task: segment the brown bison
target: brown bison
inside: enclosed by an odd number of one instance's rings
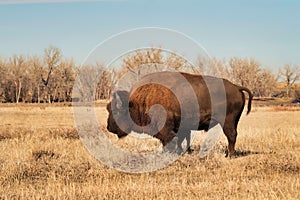
[[[147,133],[160,140],[165,147],[176,135],[178,152],[182,152],[181,144],[186,137],[187,143],[187,150],[190,151],[190,134],[191,130],[203,130],[207,131],[217,124],[221,125],[228,140],[228,149],[226,156],[234,156],[237,133],[237,126],[245,104],[245,96],[243,91],[247,92],[249,96],[247,115],[251,109],[252,94],[250,90],[244,87],[238,86],[224,79],[208,76],[194,75],[186,73],[172,72],[158,72],[144,76],[134,85],[130,93],[126,91],[116,91],[113,95],[112,101],[106,106],[109,113],[107,124],[107,129],[111,132],[117,134],[119,138],[126,136],[132,131],[139,133]]]

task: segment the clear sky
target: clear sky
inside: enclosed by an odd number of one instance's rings
[[[0,0],[0,57],[8,57],[14,54],[21,54],[30,55],[35,54],[42,55],[44,49],[50,45],[59,47],[65,56],[74,58],[77,63],[81,63],[88,54],[98,43],[119,32],[138,27],[160,27],[173,29],[185,33],[203,45],[211,56],[221,59],[235,56],[242,57],[252,57],[259,61],[262,65],[275,71],[284,64],[293,64],[300,65],[300,0],[212,0],[208,1],[185,0],[180,1],[172,0],[113,0],[75,1],[69,0],[63,1],[55,0],[55,4],[45,0],[40,1],[30,0],[26,1],[16,0]]]

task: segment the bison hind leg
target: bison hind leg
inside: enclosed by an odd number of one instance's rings
[[[235,153],[235,146],[237,134],[237,131],[235,127],[233,126],[224,126],[223,130],[225,135],[226,135],[228,142],[228,147],[225,153],[226,153],[226,156],[224,157],[233,157]]]

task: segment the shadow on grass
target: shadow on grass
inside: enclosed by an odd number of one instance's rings
[[[234,155],[229,158],[239,158],[248,156],[253,155],[273,154],[277,152],[272,151],[268,152],[262,151],[257,151],[245,150],[235,149]],[[213,152],[221,154],[224,154],[224,157],[228,157],[225,155],[228,155],[228,150],[226,145],[222,145],[212,150]],[[186,152],[184,153],[187,154],[192,154],[199,153],[200,149],[200,146],[194,146],[196,147],[192,148],[190,153]],[[205,158],[207,158],[206,156]]]
[[[237,150],[239,149],[235,150],[234,155],[233,157],[236,158],[243,157],[251,155],[264,154],[265,154],[264,152],[260,152],[247,150]]]
[[[236,149],[234,154],[233,158],[246,157],[244,156],[255,155],[261,154],[260,155],[266,154],[265,155],[267,154],[269,155],[273,154],[277,154],[276,153],[275,151],[260,151],[262,152],[258,151],[242,150],[240,150]]]

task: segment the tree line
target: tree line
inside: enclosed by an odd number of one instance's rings
[[[33,102],[37,103],[46,102],[71,101],[72,89],[76,73],[76,67],[72,59],[63,58],[61,50],[51,46],[44,50],[44,55],[41,57],[35,56],[14,55],[8,59],[0,58],[0,102],[7,102],[16,103],[23,102]]]
[[[68,102],[72,101],[72,90],[74,85],[75,79],[79,72],[82,73],[79,81],[85,86],[84,89],[78,90],[81,96],[88,94],[94,95],[94,100],[105,99],[109,99],[112,92],[115,88],[116,83],[121,79],[123,75],[129,72],[139,77],[156,69],[167,66],[177,71],[183,71],[201,74],[209,73],[210,70],[217,70],[220,77],[223,77],[239,85],[247,87],[258,97],[265,97],[280,96],[293,97],[298,95],[295,84],[300,78],[300,67],[293,65],[284,65],[276,74],[262,66],[259,62],[252,58],[242,58],[234,57],[227,60],[218,60],[214,58],[209,60],[198,59],[197,66],[193,66],[183,58],[174,53],[164,52],[160,49],[152,49],[138,50],[127,55],[122,61],[122,66],[118,69],[108,69],[98,63],[93,66],[77,66],[72,59],[65,58],[59,48],[51,46],[44,50],[43,56],[34,56],[14,55],[7,59],[0,57],[0,102],[18,103],[22,102],[37,103]],[[284,91],[278,89],[276,86],[279,79],[284,82]],[[90,80],[93,78],[94,85],[85,85],[85,80]],[[138,68],[141,66],[146,66],[143,68]]]

